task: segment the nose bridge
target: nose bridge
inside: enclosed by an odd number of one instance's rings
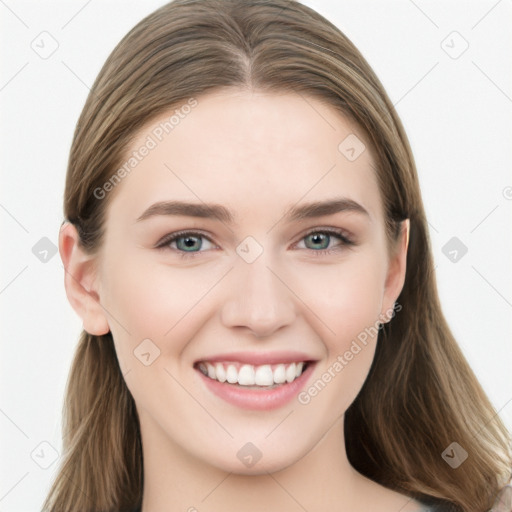
[[[291,323],[295,317],[295,307],[291,292],[275,274],[269,257],[264,252],[256,260],[249,263],[241,257],[237,261],[231,276],[231,286],[222,310],[222,320],[226,327],[245,327],[252,331],[256,336],[268,336],[278,329]]]

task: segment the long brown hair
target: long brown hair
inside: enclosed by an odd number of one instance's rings
[[[410,218],[410,235],[405,284],[398,300],[403,310],[382,329],[373,364],[365,384],[345,416],[346,447],[350,463],[363,474],[385,486],[418,499],[431,498],[454,504],[454,510],[481,512],[491,507],[493,497],[511,476],[510,437],[455,342],[440,308],[427,226],[414,160],[404,129],[382,85],[358,50],[335,26],[311,9],[291,0],[176,0],[155,11],[132,29],[112,52],[94,83],[76,127],[67,174],[64,203],[65,219],[76,225],[83,248],[92,254],[100,247],[109,195],[100,200],[93,192],[109,180],[122,163],[126,150],[136,131],[157,116],[204,93],[227,87],[291,93],[317,98],[357,124],[374,151],[378,181],[384,203],[389,239],[396,237],[398,222]],[[43,509],[53,512],[130,510],[141,505],[143,484],[142,452],[137,412],[118,365],[111,334],[96,337],[83,330],[68,379],[63,416],[63,459]],[[454,441],[468,453],[468,459],[455,470],[440,455]]]

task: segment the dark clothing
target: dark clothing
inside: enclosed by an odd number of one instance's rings
[[[509,484],[502,488],[502,489],[499,493],[492,509],[487,512],[512,512],[512,484]],[[442,500],[433,498],[422,501],[418,501],[422,506],[421,512],[460,512],[459,508]],[[122,512],[141,512],[140,506],[129,511],[119,511]]]
[[[432,504],[432,502],[427,503],[425,502],[420,502],[423,507],[420,512],[458,512],[460,511],[451,505],[439,504]],[[141,512],[141,508],[136,508],[126,512]],[[377,512],[379,511],[374,511]]]

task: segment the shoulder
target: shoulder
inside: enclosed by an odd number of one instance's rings
[[[434,501],[435,500],[424,501],[418,502],[419,506],[418,512],[459,512],[460,508],[450,503],[438,500]]]
[[[512,480],[501,489],[497,496],[493,506],[490,512],[512,512]]]
[[[502,488],[497,495],[492,508],[488,512],[512,512],[512,483],[510,483]],[[432,499],[427,501],[418,502],[421,508],[417,512],[459,512],[459,508],[451,504]]]

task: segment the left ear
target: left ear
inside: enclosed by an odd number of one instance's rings
[[[384,322],[388,322],[392,319],[391,313],[394,312],[394,305],[403,288],[405,280],[406,270],[407,253],[409,240],[410,228],[410,219],[405,219],[401,224],[400,235],[394,246],[392,254],[388,265],[388,269],[386,279],[381,314],[380,318]]]

